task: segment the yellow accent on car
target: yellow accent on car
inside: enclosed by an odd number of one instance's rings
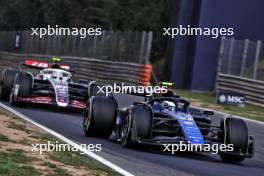
[[[57,57],[53,57],[52,60],[54,62],[60,62],[61,60],[61,59]]]
[[[161,82],[160,85],[163,86],[173,86],[174,84],[175,83],[167,82]]]

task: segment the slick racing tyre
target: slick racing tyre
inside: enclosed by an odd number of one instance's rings
[[[130,117],[128,116],[125,118],[123,126],[121,133],[121,144],[125,147],[129,147],[133,145],[134,144],[133,139],[148,139],[150,138],[152,134],[152,130],[153,116],[151,109],[144,106],[138,105],[134,105],[131,110]]]
[[[248,130],[246,124],[242,119],[232,118],[228,117],[225,122],[225,126],[226,126],[224,131],[226,136],[226,144],[233,144],[234,150],[234,152],[229,154],[227,153],[221,153],[219,154],[222,160],[225,162],[235,163],[243,161],[245,157],[244,155],[247,153],[248,145]],[[236,154],[233,153],[238,153]]]
[[[91,136],[103,138],[108,138],[111,134],[113,130],[115,127],[117,106],[116,102],[113,98],[109,97],[102,97],[94,96],[96,97],[91,97],[88,101],[87,107],[84,114],[83,125],[83,130],[86,136]]]
[[[11,90],[13,86],[13,84],[15,77],[16,73],[18,73],[18,71],[9,69],[6,69],[2,71],[2,81],[1,79],[2,84],[0,92],[1,92],[0,99],[6,101],[10,100],[9,99]]]
[[[16,74],[12,90],[10,97],[10,104],[13,105],[18,105],[19,103],[17,101],[17,97],[29,97],[31,95],[32,91],[32,77],[28,74],[19,72],[19,73]]]

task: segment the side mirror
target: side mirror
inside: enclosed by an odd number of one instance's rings
[[[203,114],[207,116],[213,116],[214,114],[214,112],[212,111],[203,111]]]

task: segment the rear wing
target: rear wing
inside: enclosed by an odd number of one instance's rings
[[[70,66],[64,64],[60,64],[54,63],[57,65],[52,64],[48,62],[39,61],[35,61],[30,59],[28,59],[19,64],[27,67],[29,67],[38,69],[53,68],[53,67],[55,68],[54,66],[56,66],[56,68],[66,70],[66,71],[70,71],[72,72],[71,68],[70,67]]]
[[[50,65],[48,62],[34,61],[29,59],[28,59],[23,62],[19,64],[24,66],[36,68],[42,69],[49,68],[49,64]]]

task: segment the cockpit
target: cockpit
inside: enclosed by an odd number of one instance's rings
[[[157,98],[153,100],[152,99],[151,104],[153,109],[158,112],[159,111],[170,111],[179,112],[177,111],[183,112],[187,112],[188,110],[189,103],[186,101],[182,99],[175,100],[175,101],[169,98],[166,99],[162,98]]]
[[[36,77],[43,80],[49,80],[58,81],[67,82],[71,82],[72,75],[71,73],[64,70],[58,69],[54,69],[54,68],[52,69],[45,69],[41,71],[40,72]]]

